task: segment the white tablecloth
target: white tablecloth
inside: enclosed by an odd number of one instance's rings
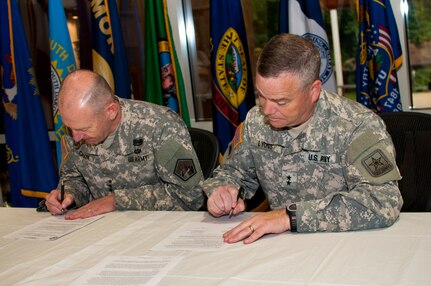
[[[391,228],[366,231],[338,233],[321,233],[301,234],[288,232],[278,235],[269,235],[250,245],[237,243],[219,251],[154,251],[150,249],[186,222],[218,220],[203,212],[143,212],[135,211],[110,213],[88,226],[55,241],[10,240],[2,237],[50,215],[46,213],[37,213],[34,209],[0,208],[0,285],[67,285],[76,279],[107,256],[183,256],[182,260],[160,281],[159,285],[359,285],[431,285],[431,213],[402,213],[400,219]]]

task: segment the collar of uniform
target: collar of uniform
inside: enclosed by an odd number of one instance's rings
[[[313,116],[312,116],[304,123],[299,126],[295,127],[293,127],[287,130],[290,135],[293,139],[297,138],[299,134],[303,132],[308,126]]]
[[[105,149],[109,149],[111,145],[112,145],[114,141],[116,136],[117,136],[119,128],[120,128],[121,122],[120,123],[117,127],[114,132],[109,135],[100,145],[101,147]]]

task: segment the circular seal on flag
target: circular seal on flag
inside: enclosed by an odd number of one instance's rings
[[[223,95],[230,103],[234,107],[238,108],[245,98],[247,90],[247,69],[246,56],[242,42],[236,30],[231,27],[229,27],[220,40],[216,55],[216,76],[218,85]]]
[[[56,69],[56,61],[51,64],[54,64],[55,66],[51,65],[51,76],[52,88],[52,92],[55,96],[53,98],[53,105],[54,113],[56,116],[58,109],[58,96],[57,96],[59,92],[61,84],[61,80],[60,77],[57,72]]]
[[[302,37],[314,43],[314,44],[318,49],[320,54],[321,60],[320,75],[320,79],[324,84],[329,79],[332,74],[333,70],[330,54],[330,51],[328,42],[324,39],[316,34],[307,33],[302,36]]]

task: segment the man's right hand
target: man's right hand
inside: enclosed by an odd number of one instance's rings
[[[219,217],[223,215],[229,214],[232,209],[232,214],[234,215],[245,211],[245,203],[240,197],[237,201],[239,189],[235,186],[231,185],[223,185],[225,186],[220,186],[209,196],[207,204],[208,212],[215,217]]]
[[[74,197],[70,194],[66,194],[62,203],[60,203],[60,200],[61,194],[60,190],[54,189],[46,196],[45,201],[46,199],[45,204],[47,208],[52,215],[60,215],[64,214],[68,207],[74,202]]]

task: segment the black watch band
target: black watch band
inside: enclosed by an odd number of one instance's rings
[[[291,204],[287,207],[286,208],[286,212],[289,217],[290,221],[290,227],[292,232],[297,232],[297,220],[296,209],[297,211],[296,204],[294,203],[292,204]]]

